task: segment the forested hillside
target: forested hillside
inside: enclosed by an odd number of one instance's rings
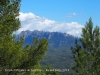
[[[35,30],[36,31],[32,31],[26,30],[28,31],[23,31],[18,35],[17,36],[17,40],[20,36],[24,36],[25,40],[25,43],[28,44],[32,44],[32,38],[34,37],[38,37],[40,39],[46,38],[47,39],[49,44],[48,45],[48,50],[46,55],[44,59],[42,60],[41,65],[44,66],[48,64],[52,66],[52,68],[65,69],[70,69],[70,71],[66,73],[72,72],[71,68],[74,62],[73,59],[72,54],[70,49],[72,45],[73,47],[75,44],[74,45],[76,37],[73,36],[66,33],[56,32],[48,32],[47,30],[47,32]]]

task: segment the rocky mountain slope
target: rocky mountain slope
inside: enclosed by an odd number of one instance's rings
[[[66,33],[56,32],[47,32],[35,30],[33,31],[26,30],[28,31],[23,31],[17,36],[19,37],[24,35],[25,39],[25,43],[30,44],[32,44],[32,38],[34,37],[38,37],[39,39],[46,38],[48,40],[49,44],[49,46],[56,47],[68,47],[72,45],[74,45],[75,37]]]

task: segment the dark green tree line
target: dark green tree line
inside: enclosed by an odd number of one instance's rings
[[[76,43],[76,46],[71,48],[72,50],[73,56],[75,61],[75,65],[72,67],[75,72],[75,74],[73,75],[99,75],[100,73],[100,29],[97,25],[94,29],[93,27],[93,23],[91,17],[87,23],[86,21],[86,24],[84,28],[82,30],[82,36],[81,34],[80,40],[81,44],[79,44],[79,43],[76,39],[75,45]]]

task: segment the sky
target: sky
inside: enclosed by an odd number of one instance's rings
[[[94,25],[94,28],[97,24],[99,27],[100,23],[100,0],[22,0],[21,5],[20,11],[20,15],[19,17],[21,22],[21,26],[19,30],[16,32],[19,33],[22,31],[29,30],[33,31],[34,30],[46,31],[55,32],[61,32],[70,34],[76,36],[80,36],[82,32],[81,33],[81,29],[85,26],[83,25],[86,25],[86,20],[87,22],[90,17],[91,17]]]

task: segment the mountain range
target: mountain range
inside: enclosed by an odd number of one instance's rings
[[[28,31],[23,31],[18,35],[17,36],[18,39],[20,36],[24,36],[25,42],[27,44],[32,44],[32,38],[34,37],[38,37],[39,39],[46,38],[48,40],[49,44],[48,50],[45,57],[41,62],[41,65],[44,66],[48,64],[50,64],[53,68],[64,69],[69,69],[71,70],[71,68],[74,62],[73,59],[72,53],[70,49],[70,47],[76,45],[74,44],[75,42],[76,37],[75,37],[71,35],[66,33],[56,32],[41,31],[36,30],[32,31],[26,30]],[[72,75],[71,74],[72,71],[68,71],[70,72],[67,72],[67,75]],[[65,74],[61,74],[63,75],[66,75],[66,72]]]
[[[26,30],[28,31],[23,31],[16,37],[24,36],[25,42],[25,43],[30,44],[32,44],[32,38],[34,37],[38,37],[39,39],[46,38],[48,40],[50,48],[51,47],[69,47],[73,45],[74,45],[75,37],[66,33],[56,32],[50,32],[46,31],[48,32],[40,31],[36,30],[32,31]]]

